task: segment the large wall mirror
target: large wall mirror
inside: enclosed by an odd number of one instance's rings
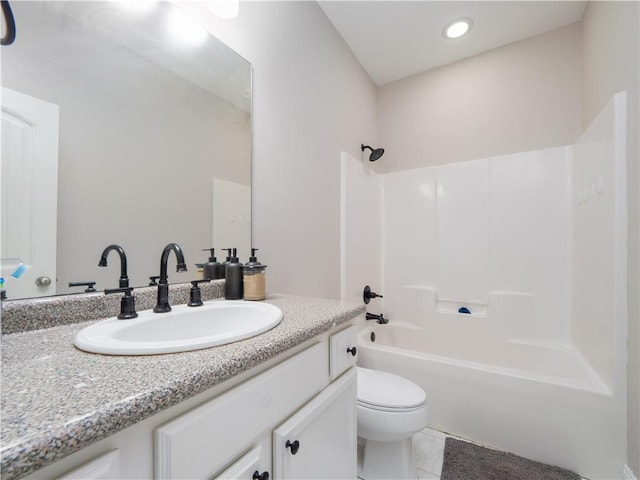
[[[216,247],[216,254],[224,259],[223,248],[237,247],[242,261],[248,257],[251,240],[251,65],[168,2],[136,1],[47,1],[11,2],[17,28],[16,42],[1,49],[2,92],[2,275],[8,299],[81,292],[83,288],[69,288],[69,282],[95,281],[97,290],[117,287],[121,264],[115,251],[109,254],[107,268],[97,267],[103,249],[114,242],[125,249],[131,286],[147,286],[150,276],[158,275],[162,249],[169,241],[178,243],[184,251],[190,272],[175,274],[173,255],[169,261],[170,283],[185,282],[196,278],[196,264],[207,260],[205,248]]]

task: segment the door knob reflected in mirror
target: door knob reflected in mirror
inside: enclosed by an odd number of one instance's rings
[[[44,276],[40,276],[42,277],[38,277],[35,281],[35,284],[39,287],[46,287],[51,285],[52,281],[50,277]]]

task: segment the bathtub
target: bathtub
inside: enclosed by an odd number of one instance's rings
[[[426,391],[430,417],[429,427],[542,462],[570,469],[589,479],[621,479],[621,468],[625,461],[620,455],[626,448],[616,444],[616,413],[621,407],[620,403],[579,352],[569,345],[506,339],[498,343],[485,343],[460,333],[456,336],[436,337],[425,329],[400,322],[392,322],[386,325],[367,326],[358,335],[358,362],[361,366],[391,372],[408,378],[422,387]]]

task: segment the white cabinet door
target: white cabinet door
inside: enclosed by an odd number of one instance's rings
[[[273,436],[274,462],[274,478],[281,479],[356,479],[357,424],[356,419],[356,368],[351,369],[275,430]]]

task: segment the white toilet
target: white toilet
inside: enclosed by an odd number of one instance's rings
[[[357,423],[359,442],[363,444],[362,457],[358,464],[358,477],[366,480],[383,479],[417,479],[412,445],[412,436],[427,426],[428,414],[425,391],[413,382],[394,374],[361,367],[357,367]]]

